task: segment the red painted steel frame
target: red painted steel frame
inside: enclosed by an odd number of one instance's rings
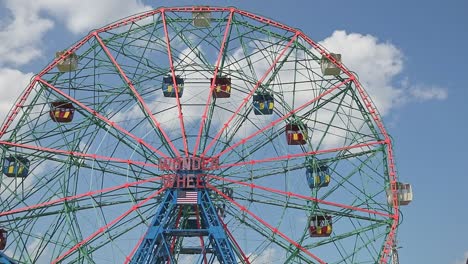
[[[52,69],[61,61],[76,51],[92,38],[95,37],[99,40],[98,33],[108,31],[160,13],[164,10],[166,12],[187,12],[200,11],[223,12],[234,12],[266,24],[295,33],[294,39],[300,36],[308,43],[339,68],[354,81],[355,85],[366,108],[379,128],[380,132],[384,136],[384,141],[374,142],[374,144],[385,144],[386,146],[390,185],[393,196],[393,222],[381,256],[380,263],[387,263],[394,241],[399,219],[399,217],[396,182],[397,178],[394,161],[392,143],[390,138],[375,108],[375,106],[352,72],[330,55],[327,50],[298,30],[269,19],[244,11],[231,8],[207,7],[174,7],[154,10],[143,13],[106,26],[91,33],[73,46],[65,53],[61,57],[57,58],[36,76],[22,94],[10,112],[0,131],[0,138],[4,135],[24,105],[28,97],[36,84],[40,82],[59,93],[106,123],[134,139],[139,143],[143,145],[162,156],[168,157],[149,145],[141,139],[120,127],[95,111],[83,105],[40,78]],[[262,79],[254,88],[249,96],[255,91],[266,76],[265,74]],[[216,140],[227,126],[226,124],[217,136]],[[171,64],[171,68],[174,82],[174,70]],[[171,146],[180,157],[179,151],[172,146]],[[295,155],[289,155],[281,158],[295,157]],[[221,193],[220,193],[226,199],[236,203]],[[148,113],[157,125],[150,111]],[[274,159],[270,159],[261,160],[265,162]],[[70,253],[71,251],[63,255],[62,258]],[[77,245],[75,249],[82,245],[84,242],[81,244]],[[168,44],[168,51],[170,52],[169,41]],[[182,113],[180,112],[179,118],[182,118]],[[139,100],[144,104],[140,96]],[[164,134],[167,141],[168,136]],[[209,146],[213,145],[213,140]],[[251,161],[251,163],[261,161]],[[357,145],[353,147],[361,147]],[[307,154],[314,154],[310,152]]]
[[[208,262],[206,254],[206,250],[205,249],[203,236],[199,236],[200,241],[202,250],[203,259],[205,264],[209,263]],[[199,209],[198,210],[198,205],[197,205],[193,207],[195,207],[195,212],[197,225],[197,229],[201,229],[201,221]]]
[[[379,215],[384,217],[393,218],[393,215],[389,215],[389,214],[373,210],[352,206],[347,205],[323,200],[309,196],[302,195],[291,192],[287,192],[272,188],[260,186],[252,183],[248,183],[240,181],[227,178],[220,177],[215,175],[206,175],[206,177],[218,180],[236,184],[252,188],[270,192],[282,195],[289,197],[293,197],[323,204],[352,210],[370,214]]]
[[[65,197],[54,200],[48,201],[46,202],[24,207],[11,210],[10,211],[0,212],[0,217],[3,216],[10,215],[27,211],[40,208],[58,204],[63,202],[76,200],[85,197],[90,197],[95,195],[114,191],[120,189],[127,189],[130,187],[137,186],[142,184],[156,181],[162,179],[162,175],[157,177],[154,177],[144,180],[137,181],[129,183],[131,182],[119,185],[98,190],[88,192],[76,195],[70,196]]]
[[[221,223],[222,224],[224,229],[227,233],[232,242],[234,242],[235,246],[240,252],[244,261],[248,264],[250,264],[250,260],[249,259],[245,254],[238,243],[237,242],[232,234],[225,223],[224,222],[220,216],[219,215],[219,219]]]
[[[159,168],[159,165],[151,163],[147,163],[128,159],[124,159],[105,156],[94,154],[88,154],[75,151],[70,151],[36,146],[24,144],[8,142],[6,141],[0,141],[0,145],[4,145],[9,146],[16,147],[33,150],[57,154],[73,156],[93,159],[94,160],[101,160],[114,162],[123,163],[130,165],[139,165],[148,167],[152,167]]]
[[[380,145],[385,143],[385,141],[374,141],[365,143],[348,146],[338,148],[334,148],[323,150],[312,151],[294,154],[290,154],[281,156],[273,157],[257,160],[253,160],[221,165],[220,164],[219,168],[225,168],[238,166],[251,165],[258,163],[271,162],[281,160],[288,160],[288,159],[301,157],[321,154],[341,151],[342,150],[347,150],[365,147],[375,145]]]
[[[4,135],[8,128],[10,126],[17,115],[26,101],[29,95],[36,84],[36,80],[33,80],[28,86],[22,94],[20,98],[16,104],[14,106],[8,116],[5,123],[4,123],[0,132],[0,138]]]
[[[141,236],[136,244],[132,250],[129,255],[126,256],[124,264],[128,264],[131,260],[132,256],[133,256],[140,246],[145,237],[146,237],[148,230],[146,231],[144,235]],[[183,210],[179,209],[175,225],[177,227],[179,223],[181,217],[182,211]],[[171,252],[173,252],[175,245],[175,238],[173,242],[171,245]]]
[[[175,227],[178,228],[179,226],[182,214],[182,209],[183,208],[179,207],[179,210],[175,224]],[[175,248],[175,245],[177,241],[177,237],[174,237],[171,244],[170,252],[173,253]]]

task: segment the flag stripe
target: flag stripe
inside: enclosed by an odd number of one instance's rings
[[[194,191],[178,191],[177,198],[177,204],[194,204],[198,203],[198,192]]]

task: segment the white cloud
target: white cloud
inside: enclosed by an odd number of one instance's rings
[[[122,1],[108,0],[102,0],[98,1],[92,0],[82,0],[78,1],[72,0],[37,0],[39,1],[34,1],[36,6],[43,10],[48,12],[52,15],[57,18],[73,33],[84,33],[96,28],[98,28],[122,18],[152,9],[150,6],[143,4],[141,0]]]
[[[259,254],[249,254],[248,258],[252,263],[265,264],[278,263],[278,262],[280,259],[278,255],[278,252],[273,248],[267,248],[267,249],[263,251]]]
[[[278,251],[271,247],[269,247],[257,254],[256,253],[252,253],[248,254],[248,258],[251,263],[260,264],[261,264],[284,263],[284,259],[283,259],[279,256]],[[195,263],[195,257],[185,257],[184,255],[183,261],[180,263]],[[216,264],[219,264],[219,261],[217,259],[212,263]]]
[[[23,0],[17,1],[7,0],[4,5],[11,13],[11,19],[0,19],[0,24],[7,25],[0,32],[0,66],[5,65],[21,66],[42,55],[41,40],[47,31],[53,27],[54,23],[51,18],[45,18],[41,12],[51,15],[53,19],[60,21],[66,28],[75,33],[83,33],[126,16],[151,9],[151,7],[143,4],[141,0],[126,1],[117,5],[114,0],[105,0],[101,1],[87,0],[76,1],[70,0]],[[405,88],[394,86],[395,78],[403,71],[403,53],[391,43],[379,42],[377,38],[371,35],[364,35],[356,33],[347,33],[343,31],[335,31],[331,36],[319,42],[329,50],[343,55],[343,63],[350,69],[358,73],[361,82],[377,106],[381,114],[386,115],[397,103],[407,103],[411,101],[441,100],[446,99],[448,95],[447,90],[436,86],[411,85]],[[9,99],[17,97],[8,96],[0,103],[5,103]],[[3,73],[10,69],[2,69]],[[0,111],[4,112],[3,107]]]
[[[58,20],[74,33],[82,33],[104,25],[120,18],[151,9],[150,6],[143,5],[140,0],[125,1],[118,4],[112,0],[105,0],[101,1],[87,0],[76,1],[70,0],[7,0],[2,3],[8,12],[8,16],[0,18],[0,64],[0,117],[0,122],[4,120],[15,101],[30,81],[33,73],[24,73],[15,68],[29,63],[43,54],[42,41],[46,33],[55,26],[54,20]],[[52,16],[45,18],[43,11]]]
[[[33,59],[39,57],[42,53],[40,46],[41,39],[45,33],[53,27],[54,23],[49,19],[41,18],[39,15],[39,7],[29,0],[16,1],[8,0],[4,3],[6,8],[11,12],[11,15],[0,19],[0,25],[2,25],[0,32],[0,62],[0,66],[7,64],[15,65],[15,66],[27,64]]]
[[[396,102],[402,94],[402,90],[397,88],[392,85],[393,79],[403,70],[403,53],[393,45],[389,43],[379,43],[377,38],[371,35],[363,35],[356,33],[352,33],[348,34],[344,31],[335,31],[331,36],[320,42],[325,47],[332,52],[342,54],[342,61],[349,69],[357,73],[360,81],[373,100],[381,114],[385,115]]]
[[[33,75],[32,73],[24,73],[18,70],[7,68],[0,68],[0,122],[2,122],[6,117],[9,111],[12,107],[15,101],[20,95],[21,93],[29,83]]]
[[[446,89],[434,86],[418,85],[412,85],[406,80],[399,86],[395,85],[397,76],[402,73],[404,64],[404,56],[401,50],[392,44],[387,42],[381,42],[375,37],[371,35],[364,35],[357,33],[346,33],[345,31],[337,30],[329,37],[319,43],[325,47],[330,51],[336,53],[341,53],[343,63],[352,71],[356,72],[359,80],[371,97],[380,113],[383,115],[388,114],[392,108],[403,103],[408,103],[413,101],[442,100],[448,98],[448,93]]]
[[[414,86],[410,88],[409,92],[413,98],[419,101],[436,100],[442,100],[447,99],[448,95],[448,93],[447,89],[441,88],[436,86],[426,87]]]
[[[10,14],[0,19],[1,28],[0,33],[0,66],[5,65],[10,65],[21,66],[42,55],[43,50],[41,49],[42,41],[46,33],[56,25],[53,20],[57,20],[73,33],[84,33],[124,17],[145,11],[150,10],[151,7],[143,4],[141,0],[121,1],[117,5],[115,0],[104,0],[100,1],[88,0],[75,1],[73,0],[6,0],[4,4]],[[42,12],[45,12],[51,16],[45,18]]]
[[[457,259],[454,263],[455,264],[466,264],[468,261],[468,250],[466,251],[465,251],[463,259],[459,260],[461,259]]]

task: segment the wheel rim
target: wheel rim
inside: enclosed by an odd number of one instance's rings
[[[0,225],[9,231],[9,243],[4,253],[19,262],[32,263],[59,261],[86,263],[115,263],[130,258],[152,219],[164,192],[161,177],[172,172],[158,169],[159,159],[193,156],[219,157],[221,167],[208,173],[209,188],[215,205],[225,211],[226,228],[243,252],[235,252],[241,262],[261,262],[269,257],[280,263],[347,263],[386,262],[398,221],[398,204],[388,205],[385,189],[395,182],[391,142],[372,103],[354,76],[340,64],[341,75],[325,76],[320,72],[320,58],[328,53],[300,31],[265,18],[232,8],[204,8],[211,13],[211,27],[197,27],[192,24],[192,8],[167,8],[155,10],[120,21],[91,33],[71,48],[61,58],[79,57],[77,69],[65,72],[56,67],[60,58],[43,70],[26,89],[1,131],[2,158],[25,156],[31,162],[27,178],[2,177]],[[329,167],[331,178],[329,186],[311,189],[307,184],[305,167],[320,163]],[[312,215],[329,215],[333,217],[333,231],[330,237],[310,237],[308,224]],[[53,122],[50,117],[50,104],[61,100],[72,103],[75,112],[72,122]],[[177,74],[184,78],[183,93],[172,98],[162,96],[163,77],[169,74],[175,80]],[[255,115],[253,103],[256,94],[271,94],[274,99],[273,114]],[[210,89],[210,78],[231,77],[231,97],[213,99],[214,79]],[[287,145],[285,126],[293,123],[308,134],[304,145]],[[174,255],[181,263],[191,257],[203,263],[204,257]]]

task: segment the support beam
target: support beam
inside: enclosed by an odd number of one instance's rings
[[[211,259],[217,259],[219,263],[230,264],[237,264],[241,256],[237,256],[235,252],[240,252],[240,250],[235,248],[237,244],[228,234],[226,225],[223,224],[210,197],[210,190],[203,187],[188,189],[172,188],[167,190],[149,228],[135,253],[132,257],[130,263],[133,264],[143,264],[156,263],[160,264],[169,263],[177,263],[175,256],[199,254],[205,258],[209,254]],[[201,242],[199,247],[194,247],[193,244],[185,245],[184,240],[192,237],[200,237]],[[181,217],[178,212],[182,212]]]

